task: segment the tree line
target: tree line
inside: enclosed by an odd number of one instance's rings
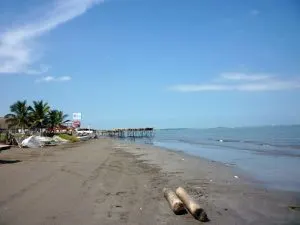
[[[51,108],[48,103],[42,100],[38,101],[33,101],[33,105],[28,105],[26,100],[22,101],[18,101],[10,106],[10,113],[4,116],[9,128],[13,128],[20,129],[23,131],[26,129],[36,130],[40,130],[40,131],[44,128],[51,128],[52,130],[57,127],[63,123],[70,121],[67,119],[68,115],[63,113],[63,111],[52,109]]]

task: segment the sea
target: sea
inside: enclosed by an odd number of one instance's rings
[[[137,141],[172,150],[179,151],[192,155],[223,163],[232,167],[236,167],[251,176],[261,184],[268,188],[278,189],[288,191],[300,192],[300,125],[294,125],[290,126],[273,126],[255,127],[221,128],[201,129],[163,129],[155,131],[155,136],[151,139],[144,139]]]

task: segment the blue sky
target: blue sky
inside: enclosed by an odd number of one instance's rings
[[[43,99],[55,108],[61,109],[70,115],[74,112],[82,112],[84,125],[89,124],[98,128],[153,126],[159,128],[236,126],[247,126],[273,124],[300,124],[300,28],[300,2],[293,0],[252,0],[247,1],[233,0],[229,1],[203,0],[172,1],[168,0],[112,0],[108,1],[90,0],[0,0],[0,72],[1,86],[0,115],[6,114],[10,105],[17,100],[27,99],[29,101]]]

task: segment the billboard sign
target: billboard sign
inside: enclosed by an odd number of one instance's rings
[[[81,125],[79,120],[73,121],[73,124],[72,124],[74,128],[79,128],[80,126]]]
[[[73,121],[80,121],[82,116],[81,113],[73,113]]]

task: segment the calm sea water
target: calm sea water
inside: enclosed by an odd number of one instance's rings
[[[157,130],[155,137],[150,143],[156,146],[164,147],[170,149],[183,151],[189,154],[221,162],[235,166],[243,170],[268,187],[285,190],[300,191],[300,126],[277,126],[245,128],[224,128],[202,129],[173,129]]]

